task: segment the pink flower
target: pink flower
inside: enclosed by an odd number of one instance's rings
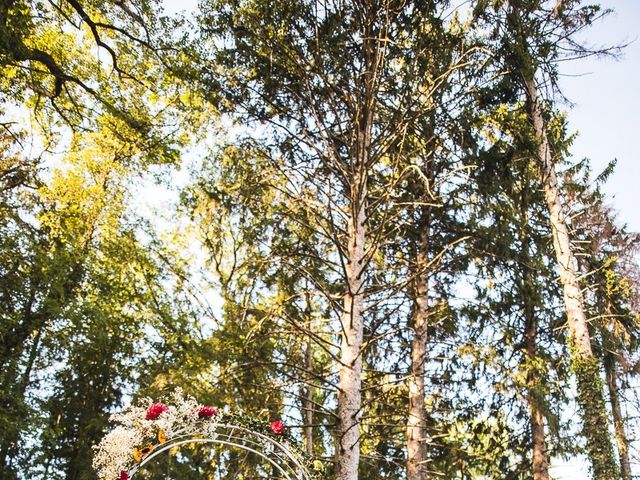
[[[270,431],[275,434],[277,435],[281,435],[284,431],[285,429],[285,425],[279,420],[272,422],[269,426]]]
[[[145,420],[156,420],[163,413],[168,411],[169,407],[162,403],[154,403],[149,406],[147,410]]]
[[[209,418],[218,414],[217,410],[215,408],[206,406],[202,406],[198,408],[197,413],[199,418]]]
[[[129,475],[126,471],[122,470],[119,474],[117,480],[129,480]]]

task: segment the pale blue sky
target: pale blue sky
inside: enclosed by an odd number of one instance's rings
[[[640,140],[640,49],[640,0],[602,0],[602,5],[616,11],[593,26],[584,37],[590,45],[608,45],[632,41],[619,60],[594,58],[565,63],[562,69],[565,73],[578,76],[566,76],[560,81],[565,94],[575,105],[569,112],[570,127],[580,133],[572,149],[575,159],[590,157],[595,171],[600,171],[613,157],[618,159],[617,168],[604,189],[612,198],[611,205],[620,211],[619,219],[635,231],[640,231],[640,156],[638,146],[635,142]]]

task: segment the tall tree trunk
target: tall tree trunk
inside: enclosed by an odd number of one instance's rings
[[[533,392],[529,390],[528,401],[531,418],[530,418],[532,441],[532,462],[533,480],[549,480],[549,467],[544,428],[544,418],[539,400]]]
[[[357,201],[353,207],[353,211],[348,224],[348,242],[346,271],[347,289],[344,300],[344,308],[342,320],[341,351],[339,375],[338,412],[338,425],[337,468],[336,479],[341,480],[357,480],[359,460],[362,368],[362,355],[364,318],[363,317],[364,302],[363,293],[363,273],[365,230],[365,214],[364,203]],[[356,177],[356,183],[360,183]]]
[[[352,144],[348,199],[347,240],[345,251],[346,260],[345,271],[346,288],[341,325],[341,348],[338,389],[338,423],[339,443],[336,449],[336,480],[357,480],[360,457],[360,430],[362,379],[362,362],[364,327],[364,286],[367,261],[365,257],[366,221],[368,171],[370,167],[371,130],[373,125],[377,94],[376,89],[376,76],[381,63],[381,48],[377,40],[379,33],[374,30],[374,25],[380,13],[376,2],[363,2],[360,20],[362,31],[362,49],[363,69],[358,88],[360,93],[354,112],[354,140]]]
[[[338,388],[338,444],[336,448],[336,480],[357,480],[360,457],[360,430],[362,379],[362,356],[364,328],[364,285],[366,261],[365,256],[366,221],[367,177],[366,172],[370,141],[371,116],[367,115],[364,120],[360,122],[355,151],[350,190],[350,206],[347,224],[347,242],[345,254],[345,271],[346,289],[341,324],[341,347]]]
[[[524,344],[527,357],[527,398],[530,415],[532,462],[532,466],[533,480],[549,480],[549,466],[547,452],[547,447],[544,428],[544,417],[542,409],[542,403],[541,392],[535,387],[539,381],[539,374],[532,365],[537,356],[537,321],[535,315],[535,311],[530,301],[528,301],[525,292],[525,303],[524,307],[526,326],[525,325]],[[525,274],[525,282],[527,282],[528,275]],[[525,287],[532,284],[528,283]]]
[[[420,232],[416,260],[416,268],[418,273],[415,282],[415,295],[412,331],[411,372],[408,379],[409,403],[407,422],[407,480],[424,480],[427,476],[427,450],[426,446],[427,432],[427,414],[425,404],[425,369],[427,341],[429,287],[428,286],[428,248],[430,232],[430,216],[428,212],[424,212],[419,226]]]
[[[302,397],[303,423],[303,432],[305,452],[311,457],[313,454],[313,394],[312,382],[315,380],[313,376],[313,343],[310,335],[307,339],[304,352],[305,371],[306,383],[303,388]],[[306,294],[306,314],[308,329],[312,331],[312,312],[310,295]]]
[[[608,421],[601,377],[598,363],[592,352],[588,326],[583,306],[583,296],[579,285],[576,261],[573,253],[568,229],[562,207],[561,198],[541,104],[534,78],[525,78],[524,83],[528,99],[529,115],[537,137],[537,154],[542,173],[545,194],[553,236],[553,242],[560,273],[560,278],[568,323],[569,345],[572,357],[572,367],[576,375],[578,390],[578,402],[582,410],[583,422],[583,430],[587,443],[587,448],[596,480],[618,479],[619,474],[608,429]]]
[[[303,426],[305,452],[311,457],[313,454],[313,396],[312,381],[314,380],[311,374],[313,368],[312,355],[311,340],[308,340],[305,351],[305,367],[308,373],[307,376],[308,381],[304,388],[303,408],[304,416],[304,428]]]
[[[620,462],[622,478],[624,480],[632,480],[632,475],[628,450],[629,449],[620,402],[616,360],[613,353],[607,351],[604,355],[604,366],[613,417],[615,434]]]

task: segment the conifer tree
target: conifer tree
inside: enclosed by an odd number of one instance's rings
[[[368,344],[364,337],[368,296],[371,287],[372,261],[380,248],[388,225],[392,225],[392,192],[401,173],[404,135],[423,114],[422,109],[414,109],[413,99],[437,89],[440,78],[422,79],[416,74],[430,53],[428,49],[413,47],[422,45],[430,31],[417,19],[432,16],[431,5],[370,1],[330,5],[313,2],[287,2],[275,8],[262,2],[213,4],[206,7],[200,20],[207,43],[218,63],[224,66],[224,72],[204,72],[203,77],[211,78],[212,100],[231,107],[240,120],[265,123],[266,135],[252,135],[251,140],[276,170],[284,172],[286,183],[283,187],[295,207],[313,216],[317,231],[335,248],[327,262],[335,270],[343,296],[340,317],[334,327],[340,338],[336,448],[336,476],[340,479],[356,479],[358,470],[362,398],[362,356]],[[384,176],[374,178],[374,172],[385,170]]]
[[[585,160],[565,174],[568,202],[571,206],[573,231],[581,246],[578,264],[581,272],[586,293],[586,307],[591,319],[591,333],[594,352],[600,358],[604,370],[622,478],[626,480],[632,478],[631,464],[629,456],[629,439],[621,404],[621,386],[619,371],[625,367],[633,356],[637,343],[639,325],[637,307],[638,285],[634,278],[638,267],[636,258],[640,239],[638,234],[630,233],[624,225],[619,225],[613,210],[606,206],[602,186],[612,172],[616,162],[611,162],[603,172],[592,180],[590,165]]]
[[[588,26],[598,17],[600,8],[596,6],[583,6],[578,2],[559,2],[551,8],[544,2],[524,0],[496,5],[497,15],[494,19],[501,44],[503,64],[509,69],[511,85],[516,87],[525,101],[531,130],[529,134],[532,158],[537,162],[540,177],[543,183],[556,256],[568,325],[568,343],[578,387],[578,399],[583,415],[583,431],[596,480],[617,478],[618,471],[608,430],[608,417],[603,395],[603,387],[596,358],[593,353],[577,266],[560,185],[557,176],[557,165],[565,152],[558,149],[549,127],[549,119],[553,114],[540,91],[540,85],[546,85],[551,92],[557,84],[557,60],[572,53],[591,54],[574,40],[576,33]]]

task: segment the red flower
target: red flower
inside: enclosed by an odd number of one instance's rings
[[[129,476],[127,472],[123,470],[124,471],[120,471],[119,475],[117,480],[129,480]]]
[[[197,413],[199,418],[209,418],[218,414],[217,410],[215,408],[206,406],[202,406],[198,408]]]
[[[147,410],[145,420],[156,420],[163,413],[168,411],[169,407],[162,403],[154,403],[149,406]]]
[[[277,435],[281,435],[284,431],[285,429],[285,425],[279,420],[272,422],[269,426],[270,431],[275,434]]]

